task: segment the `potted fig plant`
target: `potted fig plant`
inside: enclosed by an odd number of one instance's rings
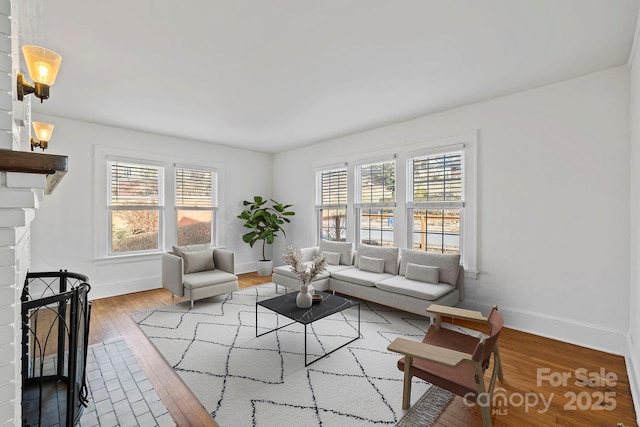
[[[275,201],[271,199],[264,199],[260,196],[254,196],[253,201],[243,201],[244,210],[236,217],[244,221],[244,227],[251,230],[242,236],[243,241],[253,247],[257,242],[262,241],[262,258],[257,264],[257,271],[260,276],[267,276],[271,275],[273,267],[273,262],[266,259],[265,250],[267,244],[273,244],[279,232],[286,236],[283,226],[286,223],[291,223],[289,217],[295,215],[295,212],[290,209],[292,205],[286,205]]]

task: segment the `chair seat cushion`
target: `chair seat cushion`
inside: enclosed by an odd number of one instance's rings
[[[402,276],[394,276],[392,277],[378,282],[374,285],[380,289],[390,292],[426,300],[431,301],[435,300],[447,294],[455,289],[455,287],[445,283],[439,283],[435,284],[414,280],[408,279]]]
[[[225,272],[221,270],[209,270],[211,271],[206,271],[188,274],[185,273],[183,282],[185,289],[195,289],[236,281],[238,277],[233,274]]]

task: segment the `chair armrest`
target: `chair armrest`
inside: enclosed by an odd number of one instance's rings
[[[466,353],[435,346],[402,338],[396,338],[387,348],[387,350],[405,355],[413,358],[417,358],[429,361],[451,367],[455,367],[462,363],[471,361],[471,355]]]
[[[226,272],[231,274],[235,274],[234,252],[227,250],[217,248],[213,250],[213,256],[216,269],[219,269]]]
[[[438,316],[448,316],[454,318],[463,319],[472,321],[487,322],[488,318],[480,313],[482,312],[458,308],[454,307],[432,304],[425,310],[429,313],[435,314]]]
[[[172,292],[173,294],[181,297],[184,296],[183,277],[183,260],[181,257],[168,253],[162,253],[162,286]]]

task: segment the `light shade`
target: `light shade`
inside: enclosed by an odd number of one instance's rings
[[[30,76],[34,83],[37,83],[49,86],[53,85],[56,79],[59,69],[62,57],[55,52],[42,47],[30,45],[24,45],[22,48],[23,53],[28,69]]]
[[[54,128],[53,124],[42,122],[38,122],[34,121],[32,124],[36,134],[38,140],[48,142],[50,139]]]

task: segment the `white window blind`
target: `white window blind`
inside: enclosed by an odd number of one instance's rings
[[[210,208],[216,205],[216,196],[214,192],[216,176],[213,172],[201,170],[178,168],[176,171],[176,206],[181,207],[205,207]]]
[[[347,202],[347,173],[346,169],[337,169],[339,170],[324,171],[320,173],[320,204],[327,207],[330,206],[346,206]]]
[[[464,202],[463,185],[463,152],[452,152],[438,155],[418,157],[410,159],[409,164],[410,193],[409,195],[410,201],[417,203],[444,202]]]
[[[112,206],[131,206],[160,205],[160,168],[151,166],[113,162],[111,165],[110,184],[111,196],[110,201]]]
[[[395,203],[395,161],[389,161],[380,163],[364,165],[358,167],[359,186],[359,201],[361,205],[385,205]]]

